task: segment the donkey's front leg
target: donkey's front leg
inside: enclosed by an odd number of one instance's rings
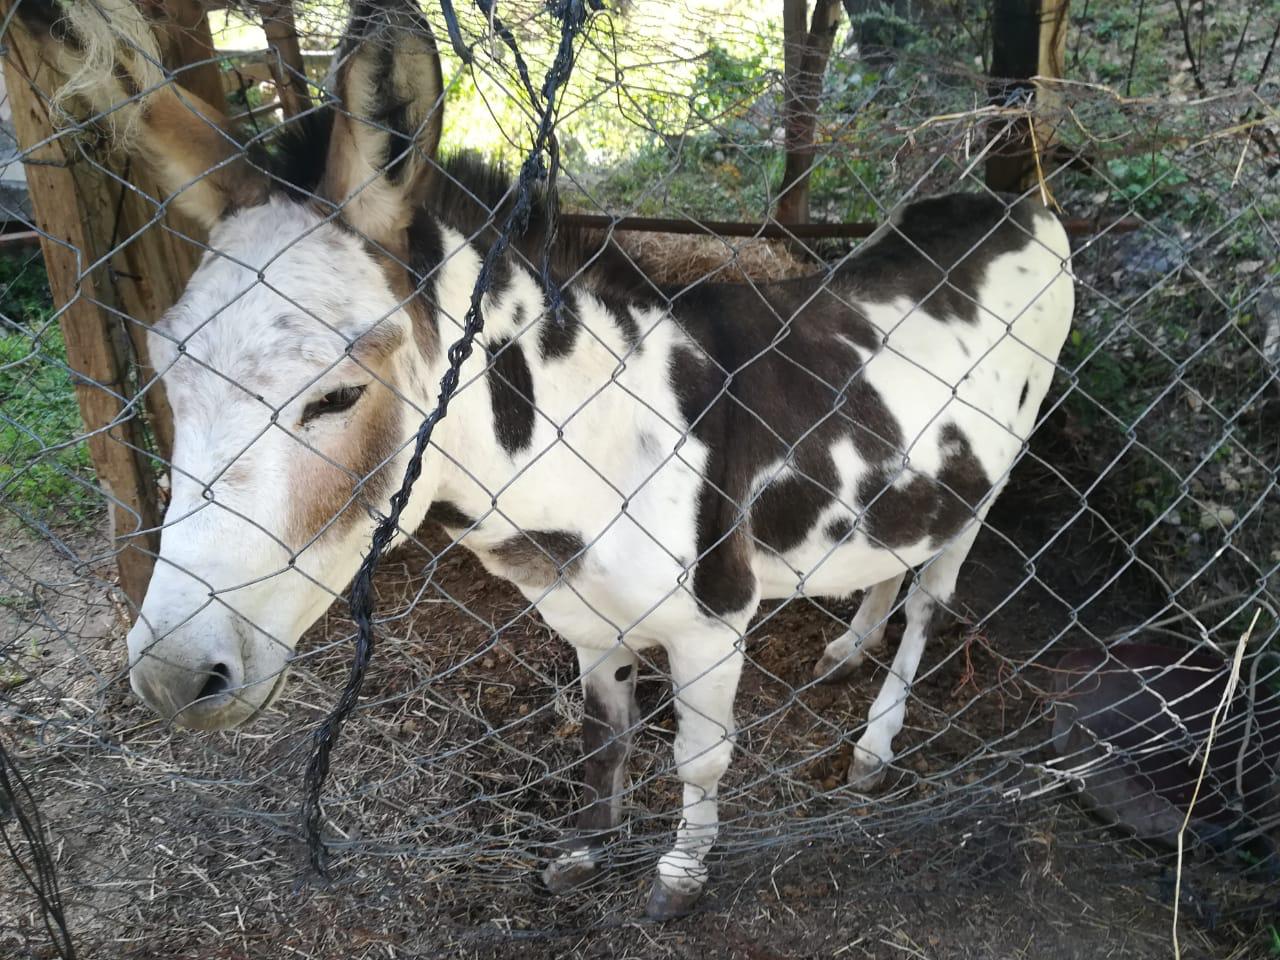
[[[733,745],[733,703],[744,659],[735,633],[685,635],[678,643],[667,644],[678,723],[674,752],[677,772],[683,782],[683,810],[674,848],[661,858],[646,910],[650,918],[662,920],[688,913],[703,890],[707,875],[705,858],[718,833],[718,785],[730,762]]]
[[[582,735],[584,754],[584,785],[583,808],[579,814],[574,835],[565,843],[566,851],[544,869],[543,879],[548,889],[556,893],[567,891],[591,877],[599,868],[602,846],[618,825],[620,804],[625,782],[626,764],[639,715],[634,696],[638,658],[634,652],[620,644],[608,652],[577,646],[584,700]]]

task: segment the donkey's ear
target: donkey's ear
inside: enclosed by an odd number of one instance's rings
[[[429,184],[441,130],[442,72],[432,29],[411,0],[357,0],[352,19],[338,51],[332,76],[338,103],[320,193],[324,199],[341,208],[343,217],[349,225],[375,242],[392,243],[408,225]]]
[[[205,101],[166,78],[154,29],[132,0],[101,0],[56,4],[50,0],[25,0],[17,5],[21,22],[39,45],[41,56],[67,79],[54,98],[53,107],[82,120],[91,120],[106,131],[113,146],[140,158],[149,167],[162,193],[181,211],[208,228],[234,209],[262,202],[267,196],[268,178],[248,165],[225,117]]]

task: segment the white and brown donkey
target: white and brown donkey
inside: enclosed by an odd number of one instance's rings
[[[946,608],[982,520],[1034,427],[1074,310],[1067,237],[1055,217],[1031,203],[960,194],[911,204],[837,267],[801,280],[754,286],[702,283],[682,291],[654,288],[616,251],[561,236],[553,253],[567,309],[550,317],[536,272],[540,223],[505,257],[483,302],[485,330],[403,515],[404,529],[437,519],[496,575],[512,581],[578,653],[585,696],[586,795],[578,833],[543,875],[551,889],[566,890],[598,869],[602,840],[618,822],[628,749],[639,719],[633,695],[639,653],[660,646],[668,654],[678,720],[674,767],[685,788],[675,844],[661,859],[648,911],[659,918],[687,911],[702,889],[718,825],[717,788],[733,753],[733,706],[749,623],[763,600],[866,591],[850,629],[829,644],[815,672],[824,680],[846,676],[879,643],[906,573],[913,571],[902,640],[857,743],[850,782],[869,789],[884,775],[935,612]],[[503,200],[503,186],[470,164],[432,165],[439,130],[440,68],[429,30],[406,0],[359,3],[338,57],[335,108],[264,150],[244,151],[222,117],[161,75],[149,27],[128,0],[98,0],[56,8],[66,19],[45,29],[73,71],[72,89],[100,113],[114,107],[122,143],[149,164],[172,203],[208,226],[210,248],[177,305],[150,331],[150,350],[175,412],[171,495],[157,568],[129,642],[133,689],[162,716],[192,728],[226,728],[253,719],[280,690],[298,639],[344,589],[368,544],[377,509],[401,476],[411,436],[434,403],[449,344],[458,334],[493,226],[486,204]]]

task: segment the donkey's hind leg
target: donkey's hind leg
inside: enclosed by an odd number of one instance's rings
[[[943,621],[953,598],[959,571],[981,527],[981,522],[974,522],[922,568],[916,582],[911,585],[905,604],[907,625],[896,655],[870,710],[866,729],[856,745],[849,773],[849,784],[857,790],[867,791],[876,789],[882,782],[888,765],[893,759],[892,741],[901,731],[906,717],[906,703],[929,635],[936,630],[936,622]]]
[[[879,649],[883,644],[886,625],[906,571],[903,573],[874,585],[866,591],[850,627],[838,638],[828,644],[814,671],[815,678],[824,682],[837,682],[849,676],[864,660],[867,651]]]

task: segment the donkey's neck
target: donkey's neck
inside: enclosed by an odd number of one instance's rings
[[[434,501],[456,505],[496,537],[512,523],[526,529],[560,529],[582,503],[581,493],[563,487],[545,472],[551,449],[569,447],[592,463],[630,463],[634,436],[623,428],[632,415],[623,412],[621,383],[645,372],[645,395],[666,381],[666,367],[646,369],[660,359],[640,342],[646,330],[665,328],[661,297],[623,291],[586,268],[557,277],[563,284],[563,309],[553,316],[534,266],[522,251],[509,248],[490,270],[488,287],[481,300],[483,327],[461,372],[458,388],[433,442]],[[438,347],[429,366],[433,393],[448,364],[448,347],[461,336],[487,246],[486,237],[474,238],[437,221],[416,231],[416,255],[436,261],[428,296],[433,308]],[[590,428],[582,414],[583,400],[593,396]],[[612,427],[605,421],[617,406]]]
[[[507,414],[521,398],[504,391],[503,373],[519,382],[520,372],[509,369],[523,351],[521,334],[540,318],[543,297],[531,273],[512,263],[520,258],[508,250],[491,271],[489,285],[480,302],[482,329],[472,343],[470,356],[464,363],[445,417],[438,422],[425,458],[422,476],[414,490],[409,519],[422,516],[433,501],[477,498],[477,476],[493,477],[502,449],[502,434],[510,419]],[[416,386],[414,400],[422,409],[407,422],[409,438],[439,401],[441,383],[450,365],[449,350],[463,335],[474,292],[483,264],[484,238],[449,226],[438,216],[422,212],[411,229],[410,257],[412,270],[427,281],[423,296],[427,306],[429,330],[420,338],[409,382]],[[532,413],[531,407],[515,415],[526,423]],[[497,396],[504,412],[500,418],[492,398]]]

